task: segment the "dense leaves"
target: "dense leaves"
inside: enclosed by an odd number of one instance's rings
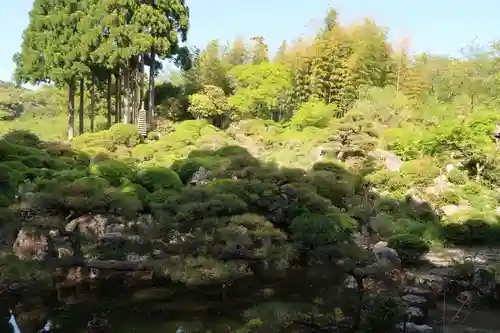
[[[183,286],[226,289],[250,282],[254,289],[283,277],[293,290],[265,301],[261,298],[242,315],[246,323],[240,332],[365,331],[391,333],[404,310],[397,298],[374,295],[360,287],[348,289],[344,283],[347,274],[359,278],[354,271],[376,259],[355,243],[357,230],[385,240],[400,253],[404,265],[416,265],[423,254],[436,245],[497,245],[500,240],[499,215],[500,153],[495,133],[500,122],[498,98],[498,45],[471,51],[462,59],[408,54],[407,48],[389,44],[386,31],[369,19],[347,27],[338,24],[336,11],[330,11],[316,37],[282,45],[272,61],[263,36],[253,36],[249,42],[239,39],[226,45],[214,39],[203,49],[182,49],[188,28],[188,10],[183,1],[54,1],[36,0],[19,54],[15,56],[18,81],[56,83],[32,93],[13,86],[0,87],[0,102],[0,234],[8,243],[16,232],[44,239],[42,254],[47,258],[57,257],[54,237],[70,244],[70,255],[83,258],[139,260],[152,265],[157,276]],[[7,257],[1,264],[11,268],[1,277],[6,284],[13,279],[44,279],[41,268],[32,261],[20,262]],[[76,98],[81,97],[79,126],[87,131],[83,115],[89,116],[90,130],[63,144],[65,126],[73,127]],[[181,69],[167,75],[167,82],[155,87],[154,78],[160,70],[156,57],[172,59]],[[146,121],[148,135],[140,135],[136,125]],[[150,81],[146,90],[144,65],[151,68]],[[61,113],[69,103],[68,119]],[[69,87],[68,95],[59,89]]]

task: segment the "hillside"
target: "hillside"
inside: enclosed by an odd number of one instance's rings
[[[159,281],[174,294],[217,293],[217,301],[232,309],[242,327],[230,328],[228,318],[215,314],[230,332],[303,332],[305,328],[323,332],[394,332],[406,309],[397,289],[364,283],[389,276],[367,247],[382,239],[397,251],[405,268],[429,267],[422,259],[429,250],[467,246],[500,247],[500,115],[498,71],[500,60],[495,47],[471,50],[464,59],[411,54],[408,47],[398,48],[388,42],[385,30],[369,19],[352,26],[340,26],[332,9],[326,18],[324,26],[314,37],[283,45],[272,60],[263,36],[224,44],[215,40],[199,51],[176,47],[150,52],[151,47],[179,42],[171,34],[185,35],[188,12],[179,1],[172,30],[164,35],[129,36],[109,49],[106,34],[83,28],[114,16],[108,9],[81,3],[72,18],[80,24],[72,26],[56,11],[73,7],[52,9],[55,29],[40,32],[34,13],[26,35],[45,39],[38,44],[26,39],[16,60],[16,79],[21,82],[56,82],[31,92],[12,86],[0,86],[0,104],[4,109],[0,122],[0,228],[4,249],[0,284],[41,282],[48,289],[50,276],[60,290],[63,284],[100,284],[107,270],[153,271],[150,288]],[[154,78],[155,57],[175,59],[179,69],[164,82],[146,82],[144,65],[151,66]],[[135,20],[118,27],[132,33],[150,5],[134,5],[126,9]],[[97,278],[81,271],[74,277],[55,268],[100,268]],[[30,61],[41,52],[53,63]],[[72,29],[80,42],[58,31],[64,28]],[[136,282],[139,278],[120,275],[118,279]],[[194,308],[206,306],[205,300],[196,300]],[[143,123],[147,129],[145,137],[140,132]],[[357,284],[348,288],[347,277]],[[63,52],[76,47],[79,52]]]

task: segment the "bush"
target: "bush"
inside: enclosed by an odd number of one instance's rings
[[[5,140],[6,140],[12,143],[24,146],[31,147],[35,147],[35,148],[39,146],[41,142],[38,136],[35,134],[29,131],[23,130],[16,130],[8,133],[4,136]]]
[[[468,177],[466,173],[462,171],[455,168],[456,169],[452,169],[448,174],[448,180],[452,183],[459,185],[463,185],[467,183],[468,179]]]
[[[482,245],[495,244],[500,241],[500,226],[494,224],[490,224],[485,221],[477,219],[471,219],[461,223],[451,223],[447,224],[442,227],[442,236],[445,241],[450,244],[460,246],[477,246]]]
[[[424,254],[430,250],[429,245],[423,240],[419,237],[412,234],[398,234],[394,235],[388,239],[388,245],[397,251],[401,259],[403,264],[412,264],[418,262]]]
[[[109,130],[109,134],[112,140],[115,145],[122,145],[126,146],[130,148],[136,146],[140,141],[138,130],[136,126],[132,124],[114,124]]]
[[[122,162],[114,160],[104,160],[106,161],[95,162],[90,166],[90,170],[91,174],[101,177],[109,181],[112,186],[118,186],[123,183],[124,180],[127,179],[132,180],[135,176],[135,172],[133,168],[126,164]]]
[[[154,154],[155,154],[156,150],[153,144],[149,143],[151,144],[142,144],[138,145],[132,149],[131,154],[131,155],[135,160],[140,161],[148,161],[152,159]]]
[[[290,121],[293,126],[299,129],[302,129],[309,126],[323,128],[328,126],[332,119],[336,109],[335,105],[328,105],[321,101],[311,101],[301,105],[297,111],[293,116]]]
[[[102,132],[90,133],[85,133],[81,135],[74,138],[71,142],[72,146],[82,150],[93,154],[94,155],[100,152],[107,153],[115,149],[115,145],[110,135],[110,131],[100,131]]]
[[[424,158],[417,160],[406,162],[401,166],[401,172],[407,177],[412,180],[412,184],[419,186],[426,186],[432,182],[432,180],[436,178],[440,174],[440,170],[436,162],[433,158],[429,157],[424,157]]]
[[[148,190],[150,192],[154,192],[160,190],[169,190],[167,189],[180,190],[182,187],[182,183],[179,177],[175,172],[168,168],[160,167],[150,167],[141,170],[138,174],[138,183]]]
[[[443,203],[444,204],[457,205],[460,203],[461,199],[460,194],[456,192],[458,191],[452,190],[445,190],[439,194],[439,201]]]

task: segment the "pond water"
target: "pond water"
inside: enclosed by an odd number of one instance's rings
[[[204,332],[222,333],[233,332],[244,323],[239,317],[245,306],[239,302],[217,300],[217,295],[213,295],[213,301],[202,295],[198,300],[192,295],[176,297],[166,290],[159,288],[151,288],[151,289],[133,292],[129,291],[123,291],[124,295],[105,295],[77,300],[72,304],[55,304],[51,302],[38,302],[38,304],[24,304],[15,308],[16,318],[22,332],[34,333],[43,327],[45,320],[50,319],[58,326],[54,332],[65,333],[85,333],[87,324],[94,316],[108,320],[111,325],[110,333],[118,333],[141,332],[147,333],[160,332],[176,332],[177,328],[182,326],[185,333]],[[0,327],[1,333],[5,332]]]
[[[55,332],[66,333],[85,333],[87,324],[95,316],[108,320],[111,325],[110,333],[124,333],[139,332],[143,333],[174,332],[182,325],[184,333],[227,333],[234,332],[244,325],[243,313],[254,306],[269,301],[302,301],[311,300],[312,295],[320,293],[325,286],[332,284],[331,277],[326,281],[316,278],[316,284],[312,283],[308,272],[298,272],[297,274],[287,275],[287,278],[267,282],[251,280],[239,282],[237,286],[228,287],[223,291],[221,287],[204,287],[192,288],[164,286],[130,289],[108,285],[97,289],[81,291],[72,304],[56,302],[57,296],[39,298],[38,302],[33,301],[27,296],[10,303],[13,308],[22,333],[34,333],[42,328],[46,320],[50,318],[57,324],[58,328]],[[4,305],[3,312],[9,313]],[[0,332],[4,332],[0,326]]]

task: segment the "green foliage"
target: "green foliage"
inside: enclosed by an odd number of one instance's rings
[[[262,62],[255,65],[242,65],[234,67],[229,73],[233,86],[235,90],[235,94],[228,99],[229,105],[236,109],[235,117],[242,118],[257,117],[267,119],[272,119],[274,112],[278,113],[282,111],[279,104],[286,93],[291,87],[291,72],[286,66],[279,64],[274,64],[267,62]]]
[[[173,171],[167,168],[155,167],[151,167],[140,170],[137,176],[137,180],[140,185],[144,186],[149,192],[153,192],[163,190],[180,190],[182,187],[182,183],[178,175]]]
[[[190,103],[188,110],[195,118],[208,118],[218,116],[225,114],[229,111],[229,107],[227,103],[227,99],[222,89],[216,86],[208,85],[203,87],[200,93],[195,94],[191,95],[189,99]]]
[[[139,141],[139,134],[136,126],[129,124],[114,124],[109,130],[109,135],[114,145],[123,145],[128,147],[132,147],[136,145]]]
[[[398,253],[403,263],[408,264],[414,264],[420,260],[423,254],[429,251],[429,245],[423,240],[419,237],[415,235],[411,234],[396,234],[388,239],[388,246],[396,250]]]
[[[331,105],[328,105],[323,102],[310,101],[302,105],[293,116],[290,121],[292,125],[300,129],[310,126],[314,127],[325,128],[330,123],[335,112],[335,107]]]
[[[127,179],[134,179],[136,173],[130,167],[130,166],[122,162],[114,160],[104,160],[106,161],[96,162],[91,164],[90,169],[91,174],[98,176],[109,181],[112,186],[118,186],[123,183]]]
[[[425,186],[431,184],[432,180],[438,176],[440,172],[439,166],[437,165],[436,161],[429,157],[425,157],[419,160],[415,160],[404,163],[401,169],[402,174],[409,179],[411,179],[412,184],[419,186]]]
[[[199,50],[182,48],[188,27],[188,10],[184,1],[128,2],[126,7],[95,0],[54,4],[35,0],[20,52],[15,57],[17,82],[53,82],[35,92],[8,85],[0,89],[0,235],[9,235],[20,226],[33,227],[41,233],[51,229],[65,230],[72,219],[100,215],[109,224],[123,224],[126,243],[137,238],[136,243],[114,248],[111,254],[99,248],[94,234],[86,232],[79,250],[74,239],[83,234],[84,222],[71,235],[73,251],[101,258],[122,258],[133,252],[158,261],[155,274],[188,285],[210,285],[227,288],[242,281],[258,288],[261,279],[287,274],[288,281],[302,295],[283,295],[279,302],[260,302],[249,313],[245,332],[298,331],[297,322],[313,323],[318,331],[334,330],[336,325],[352,327],[355,310],[363,307],[359,331],[392,332],[401,314],[399,301],[390,297],[366,297],[360,305],[358,292],[343,287],[344,271],[336,259],[360,265],[368,256],[351,241],[353,232],[367,223],[400,254],[405,264],[415,264],[432,245],[499,245],[500,157],[492,132],[499,121],[498,44],[486,52],[475,51],[460,60],[428,55],[410,56],[404,47],[398,51],[389,44],[386,31],[370,20],[348,26],[339,25],[336,12],[331,10],[316,37],[281,46],[275,61],[270,61],[264,37],[255,35],[249,44],[240,39],[227,46],[216,40]],[[161,66],[156,57],[173,60],[181,69],[155,88],[156,104],[146,117],[154,131],[141,139],[135,121],[143,63],[157,75]],[[63,107],[80,97],[86,99],[81,114],[85,132],[66,144],[61,143],[75,109]],[[3,281],[43,278],[39,267],[21,267],[19,262],[8,262]],[[380,150],[389,150],[405,162],[391,167]],[[467,206],[457,214],[439,215],[444,205]],[[436,191],[433,183],[439,175],[450,183],[446,190]],[[204,168],[208,174],[193,185],[193,175]],[[76,94],[76,82],[83,79],[84,89]],[[314,277],[316,267],[321,267],[321,278]],[[307,280],[301,275],[302,267],[308,271]],[[239,280],[255,274],[257,280]],[[448,163],[455,169],[446,172]]]

